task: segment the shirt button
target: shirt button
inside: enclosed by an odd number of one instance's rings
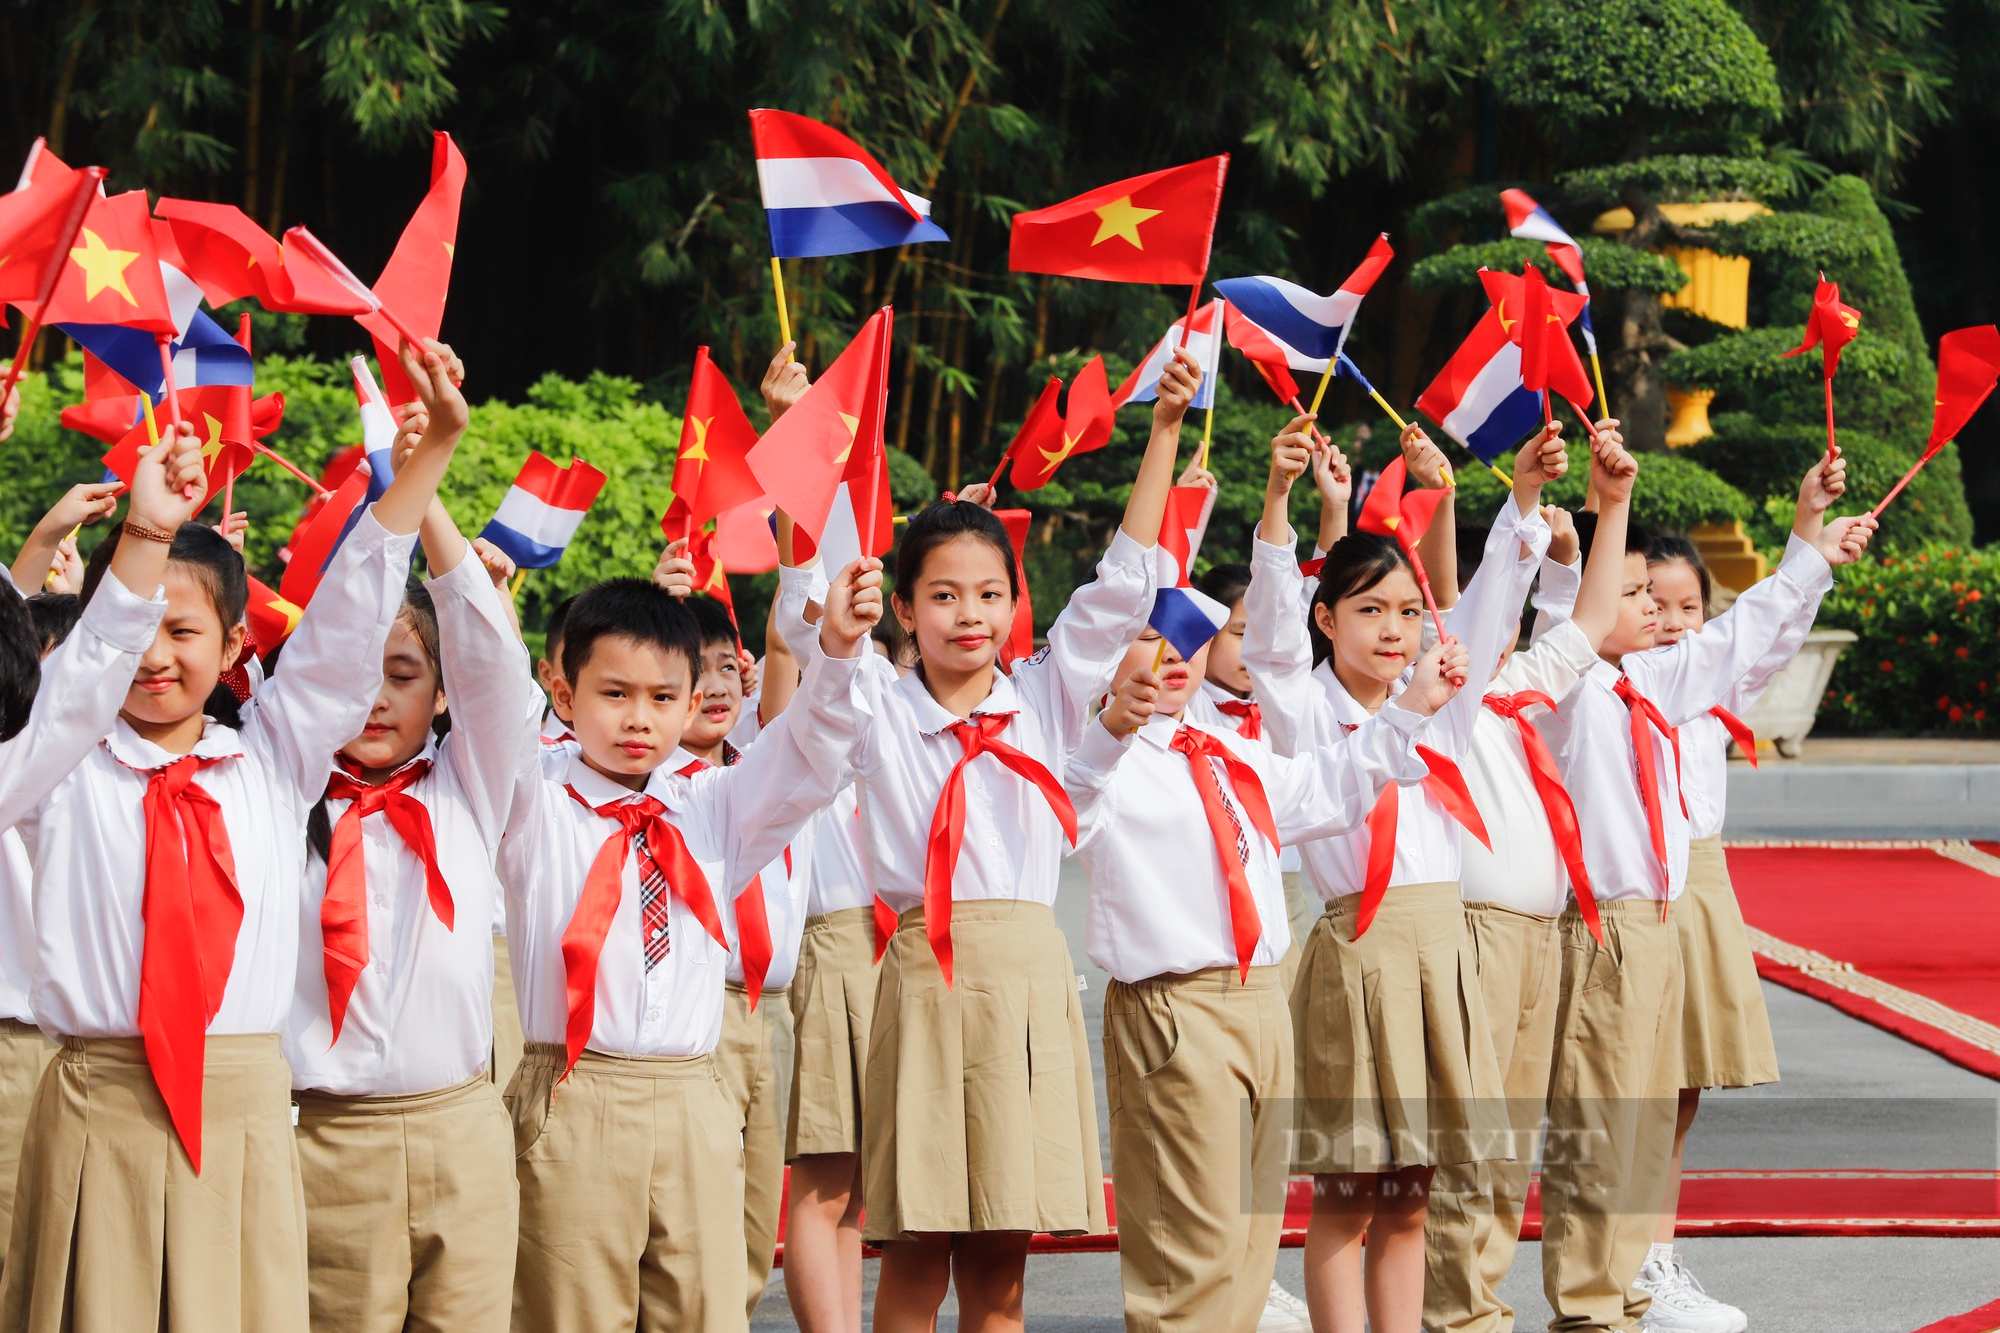
[[[652,1010],[647,1012],[646,1018],[649,1023],[653,1023],[659,1020],[660,1015],[658,1010]]]
[[[665,927],[657,927],[650,933],[650,938],[656,939],[665,934]]]
[[[989,845],[996,848],[1001,844],[997,836],[989,836]]]

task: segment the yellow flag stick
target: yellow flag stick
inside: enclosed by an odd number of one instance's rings
[[[1361,385],[1367,394],[1396,426],[1399,432],[1407,429],[1409,424],[1360,371],[1358,367],[1343,352],[1338,355],[1338,363],[1345,368],[1347,374]],[[1489,470],[1507,486],[1512,487],[1512,478],[1494,465],[1487,463]],[[1444,476],[1448,487],[1454,484],[1448,467]]]
[[[159,441],[158,427],[151,399],[148,395],[141,394],[140,399],[147,432],[149,445],[157,445]]]
[[[510,600],[517,600],[523,586],[530,572],[527,567],[518,568],[509,588]]]
[[[1593,348],[1590,352],[1590,359],[1599,402],[1605,417],[1611,416],[1599,355]]]
[[[780,260],[775,254],[770,260],[776,305],[776,311],[781,333],[781,345],[792,341]],[[787,360],[793,359],[788,353]]]
[[[1206,469],[1210,449],[1215,411],[1212,401],[1206,412],[1202,439],[1196,462],[1198,468]]]

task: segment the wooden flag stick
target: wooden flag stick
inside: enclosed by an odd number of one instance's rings
[[[779,257],[773,255],[770,262],[774,290],[776,311],[781,337],[781,345],[792,342],[792,338],[788,310]],[[789,352],[786,358],[788,362],[794,358]]]

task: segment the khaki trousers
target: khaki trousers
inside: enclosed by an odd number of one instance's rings
[[[0,1018],[0,1258],[4,1253],[11,1228],[22,1143],[36,1086],[55,1048],[37,1026],[17,1020]]]
[[[38,1085],[27,1125],[8,1263],[0,1284],[0,1329],[20,1333],[303,1333],[309,1328],[306,1225],[298,1159],[290,1122],[290,1074],[276,1034],[208,1035],[203,1074],[202,1169],[198,1175],[169,1118],[138,1038],[66,1039]]]
[[[787,988],[764,991],[753,1014],[744,988],[731,982],[726,987],[722,1030],[715,1061],[742,1135],[744,1171],[743,1231],[747,1261],[746,1318],[753,1316],[772,1271],[783,1204],[787,1113],[793,1069],[793,1017]]]
[[[1282,875],[1290,934],[1288,946],[1280,962],[1280,983],[1283,992],[1288,998],[1295,983],[1305,942],[1322,911],[1322,904],[1315,894],[1304,885],[1301,871],[1284,871]]]
[[[1246,983],[1232,967],[1109,985],[1105,999],[1103,1036],[1126,1327],[1130,1332],[1253,1333],[1262,1314],[1275,1264],[1285,1202],[1293,1083],[1292,1022],[1278,966],[1251,968]]]
[[[300,1116],[295,1132],[305,1189],[309,1289],[313,1327],[320,1333],[505,1333],[510,1323],[518,1213],[511,1124],[487,1073],[435,1092],[401,1097],[343,1098],[305,1092],[295,1094]]]
[[[1425,1328],[1433,1333],[1500,1333],[1513,1327],[1514,1311],[1497,1294],[1517,1248],[1553,1060],[1562,971],[1562,937],[1557,918],[1536,916],[1491,903],[1467,903],[1466,918],[1513,1137],[1513,1159],[1443,1166],[1434,1173],[1426,1221]]]
[[[739,1228],[743,1191],[742,1154],[734,1111],[710,1055],[667,1058],[624,1057],[586,1050],[558,1089],[566,1053],[560,1045],[529,1042],[505,1098],[513,1123],[521,1208],[511,1327],[520,1333],[741,1333],[745,1329],[744,1248]]]
[[[1644,1262],[1664,1199],[1682,1070],[1682,974],[1676,924],[1662,920],[1659,902],[1618,901],[1599,904],[1606,942],[1598,945],[1573,907],[1561,919],[1563,942],[1562,993],[1548,1111],[1549,1129],[1542,1170],[1544,1294],[1555,1312],[1550,1331],[1636,1329],[1650,1299],[1631,1286]]]
[[[522,1056],[524,1040],[513,983],[508,943],[504,935],[495,935],[493,939],[495,960],[492,1008],[493,1026],[493,1049],[489,1072],[492,1081],[498,1088],[506,1089]]]

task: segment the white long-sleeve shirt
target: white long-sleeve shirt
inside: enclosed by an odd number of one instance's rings
[[[1264,708],[1264,725],[1276,753],[1298,755],[1329,745],[1371,716],[1341,685],[1330,660],[1313,669],[1305,619],[1297,613],[1302,580],[1291,545],[1272,545],[1259,540],[1254,543],[1244,655]],[[1454,610],[1453,630],[1470,656],[1468,685],[1432,719],[1424,744],[1456,762],[1465,756],[1483,693],[1473,685],[1491,678],[1504,647],[1517,634],[1521,603],[1550,531],[1537,510],[1524,516],[1510,499],[1502,505],[1487,539],[1482,562]],[[1427,791],[1418,789],[1400,799],[1391,885],[1460,881],[1458,821]],[[1324,901],[1364,890],[1370,838],[1364,827],[1345,835],[1300,844],[1307,876]],[[1400,680],[1390,687],[1392,698],[1402,690]]]
[[[86,756],[110,728],[124,702],[145,652],[151,647],[167,608],[164,589],[155,589],[150,599],[134,594],[107,571],[71,634],[42,662],[39,689],[22,732],[0,744],[0,828],[11,828],[29,814]]]
[[[872,906],[875,898],[856,787],[851,780],[811,822],[812,846],[806,896],[807,918],[847,909]],[[803,661],[817,635],[817,627],[804,618],[808,601],[824,604],[828,585],[823,561],[806,568],[782,567],[773,615],[775,624],[795,659]],[[898,676],[890,662],[872,650],[865,654],[858,670],[873,675],[884,689],[894,683]]]
[[[507,897],[507,930],[523,1029],[530,1042],[563,1043],[569,1015],[561,940],[582,895],[593,860],[619,824],[592,811],[647,795],[659,799],[705,876],[719,912],[840,787],[859,723],[854,697],[857,659],[829,659],[814,650],[790,708],[765,729],[739,763],[682,779],[664,764],[638,793],[596,772],[577,754],[561,780],[540,778],[538,744],[520,758],[521,781],[498,866]],[[645,966],[636,857],[628,853],[623,865],[621,895],[598,961],[591,1048],[616,1055],[677,1056],[710,1053],[719,1039],[727,955],[677,894],[670,899],[668,954],[649,971]],[[570,797],[571,786],[589,806]]]
[[[291,1011],[297,975],[306,813],[323,792],[338,749],[360,731],[381,687],[384,645],[401,598],[416,534],[392,536],[376,522],[372,509],[363,515],[341,547],[287,647],[281,667],[244,707],[241,731],[210,722],[191,754],[222,761],[201,769],[194,781],[221,806],[243,910],[232,967],[219,1010],[206,1029],[213,1034],[279,1033]],[[137,1037],[144,924],[146,822],[143,805],[150,772],[183,758],[144,740],[122,719],[19,827],[35,863],[34,907],[36,942],[32,1003],[38,1023],[52,1036]]]
[[[973,709],[973,715],[1012,715],[998,739],[1037,760],[1060,783],[1067,759],[1081,741],[1091,705],[1110,685],[1123,654],[1145,628],[1155,592],[1154,551],[1119,530],[1099,564],[1095,581],[1076,590],[1050,630],[1047,647],[1006,674],[995,673],[991,693]],[[872,883],[889,906],[900,913],[922,904],[929,828],[964,747],[951,728],[961,720],[929,695],[920,669],[889,683],[876,671],[861,674],[867,717],[855,763]],[[988,756],[965,768],[965,825],[952,885],[954,900],[1013,899],[1053,905],[1061,859],[1069,849],[1061,825],[1041,790]]]
[[[1117,739],[1100,723],[1090,726],[1066,770],[1065,785],[1078,809],[1079,852],[1091,879],[1086,947],[1093,961],[1122,982],[1137,982],[1157,975],[1236,965],[1228,883],[1187,755],[1170,748],[1182,722],[1158,714],[1136,733]],[[1263,743],[1242,740],[1230,728],[1188,723],[1193,729],[1217,738],[1258,774],[1281,844],[1337,836],[1360,827],[1386,784],[1420,782],[1427,769],[1414,750],[1428,720],[1391,705],[1347,738],[1297,758],[1276,757]],[[1244,869],[1263,929],[1251,961],[1260,966],[1281,962],[1291,939],[1278,855],[1245,811],[1224,764],[1208,759],[1225,802],[1231,806],[1249,853]]]
[[[1461,895],[1466,901],[1493,903],[1540,916],[1559,915],[1571,891],[1568,876],[1532,775],[1517,724],[1482,704],[1461,770],[1493,844],[1491,852],[1466,830],[1460,827]],[[1484,693],[1490,695],[1534,691],[1560,702],[1599,661],[1585,634],[1566,619],[1530,647],[1515,653],[1501,668]]]
[[[1578,810],[1587,865],[1598,901],[1677,899],[1685,887],[1692,804],[1684,815],[1673,747],[1648,726],[1644,742],[1652,746],[1667,855],[1664,871],[1655,853],[1638,780],[1630,712],[1615,692],[1621,674],[1676,727],[1683,727],[1725,699],[1781,645],[1797,617],[1809,623],[1832,580],[1831,569],[1812,545],[1793,538],[1776,573],[1745,591],[1730,610],[1669,648],[1624,656],[1621,669],[1599,661],[1556,711],[1540,721]],[[1684,770],[1689,743],[1683,735],[1681,750]]]
[[[309,855],[298,933],[299,971],[283,1045],[295,1087],[343,1096],[401,1096],[448,1087],[478,1075],[489,1063],[492,1042],[493,926],[501,894],[493,864],[507,820],[515,773],[535,694],[527,658],[482,563],[469,552],[456,568],[428,582],[438,622],[444,689],[459,723],[442,742],[430,741],[421,757],[431,768],[405,791],[427,808],[439,866],[452,897],[453,923],[448,929],[432,910],[423,861],[381,811],[361,823],[361,850],[365,872],[369,962],[354,984],[337,1044],[332,1039],[321,923],[329,867],[318,855]],[[330,798],[325,815],[335,827],[353,803]]]

